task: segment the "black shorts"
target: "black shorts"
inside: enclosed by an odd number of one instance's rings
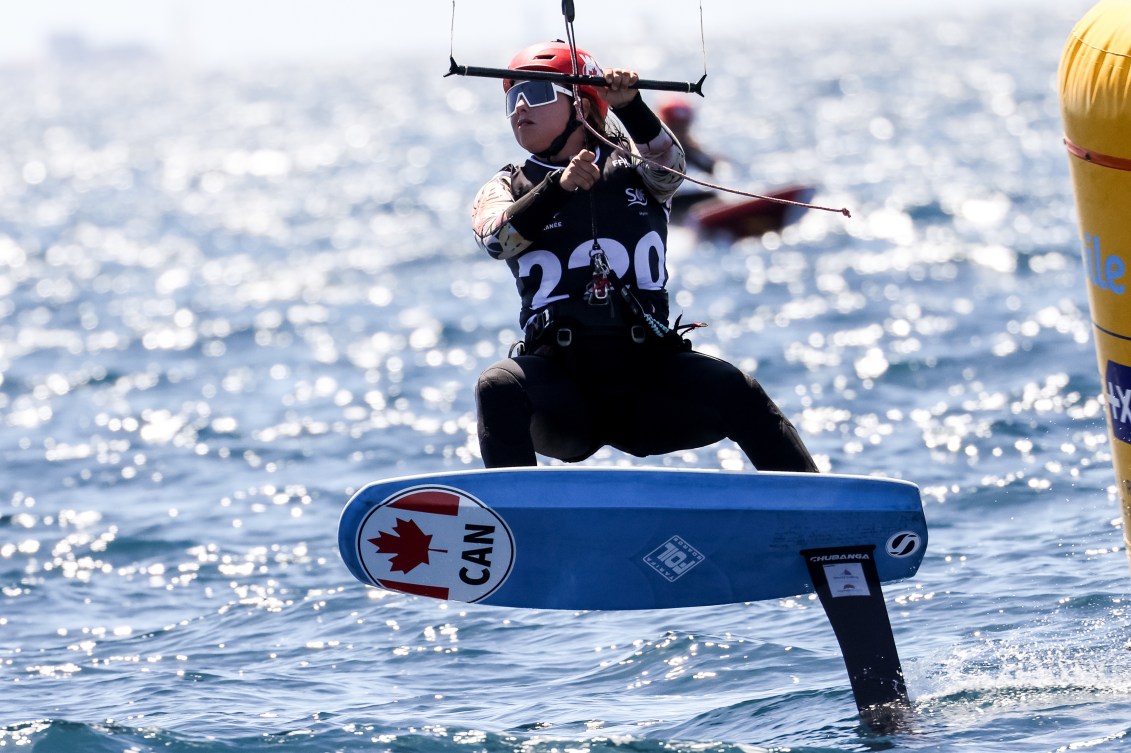
[[[537,464],[535,453],[570,462],[582,461],[606,445],[635,456],[642,457],[701,447],[728,438],[736,442],[759,470],[817,471],[816,466],[794,428],[757,382],[728,362],[696,352],[627,347],[603,358],[587,352],[580,360],[567,349],[554,349],[538,355],[521,355],[495,363],[481,375],[476,389],[481,453],[488,468]]]

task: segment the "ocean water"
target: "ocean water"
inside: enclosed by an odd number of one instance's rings
[[[467,222],[474,190],[517,153],[493,82],[443,78],[443,59],[402,66],[266,67],[204,72],[151,60],[107,59],[84,67],[50,64],[0,70],[0,729],[0,748],[52,751],[515,751],[526,753],[621,751],[1109,751],[1131,749],[1130,586],[1054,82],[1063,42],[1085,5],[1050,3],[960,20],[939,16],[881,25],[818,27],[802,35],[710,42],[708,97],[700,107],[699,136],[730,160],[725,182],[752,191],[801,180],[819,186],[817,201],[853,215],[811,211],[781,233],[735,243],[672,230],[673,310],[711,323],[694,341],[754,373],[795,421],[825,471],[902,477],[921,485],[932,540],[917,577],[884,589],[913,705],[896,729],[877,731],[859,721],[837,646],[819,605],[810,598],[672,611],[567,613],[450,604],[365,588],[350,577],[336,554],[336,519],[346,497],[369,480],[477,466],[473,381],[516,337],[517,301],[507,269],[476,250]],[[587,463],[749,469],[734,445],[725,444],[644,461],[605,451]],[[628,62],[644,70],[700,76],[698,58],[672,58],[660,47],[628,46]]]

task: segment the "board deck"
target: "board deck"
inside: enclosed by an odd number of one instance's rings
[[[464,471],[397,478],[368,484],[347,502],[339,522],[339,551],[350,572],[364,583],[435,598],[513,607],[592,610],[676,608],[783,598],[815,591],[802,550],[871,546],[881,582],[905,579],[915,574],[926,550],[927,530],[918,488],[913,483],[890,479],[841,475],[639,468],[542,467]],[[836,575],[839,589],[855,589],[851,567]]]

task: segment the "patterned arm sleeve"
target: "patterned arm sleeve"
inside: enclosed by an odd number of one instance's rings
[[[627,104],[614,110],[618,118],[625,126],[634,144],[633,152],[653,162],[681,173],[686,171],[686,154],[679,142],[648,107],[642,97],[638,96]],[[683,180],[681,176],[642,161],[637,167],[649,191],[662,203],[671,199]]]
[[[657,137],[643,144],[636,144],[639,155],[680,173],[686,172],[686,159],[684,150],[665,126]],[[656,198],[662,203],[670,200],[683,181],[683,177],[642,162],[638,169],[646,185]]]
[[[570,194],[560,186],[561,170],[552,171],[537,185],[524,192],[522,196],[516,199],[514,186],[515,168],[505,168],[480,189],[473,206],[472,223],[479,245],[495,259],[510,259],[527,250],[535,241],[537,235],[556,211],[569,201]]]
[[[530,241],[522,237],[509,222],[508,210],[514,202],[511,180],[514,172],[509,169],[502,169],[493,178],[480,188],[474,200],[472,212],[472,225],[478,245],[495,259],[508,259],[519,254],[531,245]]]

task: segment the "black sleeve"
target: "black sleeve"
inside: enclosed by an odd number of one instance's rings
[[[633,99],[623,106],[614,108],[614,112],[619,120],[623,123],[633,141],[639,144],[646,144],[656,137],[662,130],[661,122],[658,117],[648,106],[638,92]]]
[[[508,211],[508,218],[511,225],[524,238],[531,239],[537,236],[550,221],[553,215],[561,209],[569,201],[571,194],[559,185],[563,170],[555,170],[547,174],[545,178],[514,202]]]

